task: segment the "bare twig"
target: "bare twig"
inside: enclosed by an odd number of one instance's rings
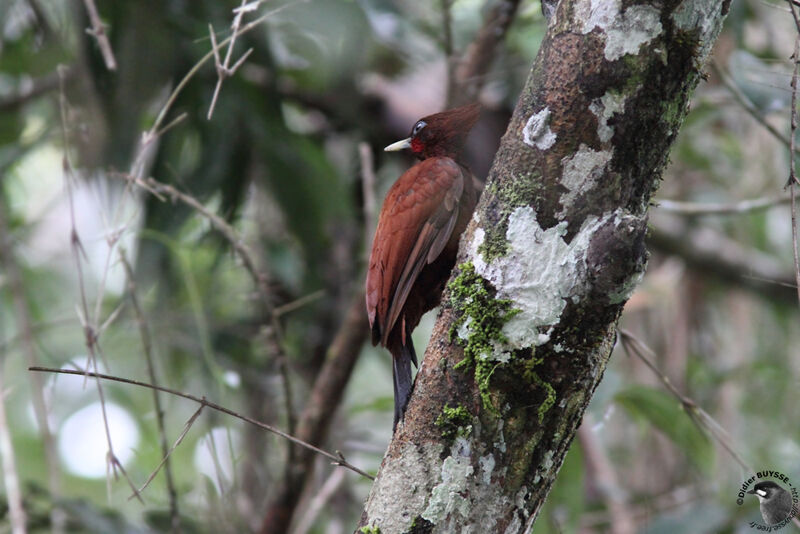
[[[17,92],[0,98],[0,112],[4,112],[14,110],[36,98],[51,91],[58,89],[59,85],[59,76],[57,72],[54,72],[33,80]],[[68,79],[74,77],[75,69],[65,69],[65,77]]]
[[[225,78],[233,76],[238,69],[253,51],[253,48],[248,49],[232,67],[229,67],[234,46],[240,28],[242,17],[246,11],[247,4],[247,0],[242,0],[242,5],[236,9],[232,25],[232,33],[224,61],[221,63],[218,51],[218,47],[212,25],[209,23],[209,30],[218,78],[206,119],[211,119],[222,84]]]
[[[287,314],[323,297],[326,293],[324,289],[320,289],[297,299],[277,307],[273,311],[274,315],[277,317]]]
[[[152,384],[158,385],[158,381],[155,368],[152,345],[149,328],[137,296],[137,289],[132,267],[127,258],[125,250],[120,247],[119,256],[127,277],[129,295],[139,329],[149,379]],[[178,500],[169,459],[170,450],[167,443],[164,413],[158,391],[152,389],[154,407],[156,414],[156,419],[163,459],[164,472],[170,507],[170,515],[172,531],[177,533],[181,531],[180,517],[178,505]],[[146,487],[146,483],[140,490],[140,492]]]
[[[681,404],[684,410],[695,425],[702,431],[717,441],[742,469],[753,476],[756,472],[751,466],[750,467],[736,450],[730,436],[721,425],[693,400],[680,392],[672,383],[668,377],[659,370],[651,358],[655,359],[655,353],[643,342],[628,331],[619,328],[620,340],[624,349],[629,356],[632,354],[638,357],[659,378],[666,388]],[[800,528],[800,519],[794,517],[791,521]]]
[[[342,456],[331,453],[314,446],[286,433],[271,425],[258,421],[200,397],[162,386],[157,386],[144,382],[100,373],[78,370],[51,368],[36,366],[30,366],[28,371],[87,376],[93,378],[118,382],[153,389],[190,400],[212,409],[231,416],[278,435],[304,448],[326,457],[331,460],[332,464],[347,468],[373,481],[374,477],[346,461]]]
[[[231,245],[242,261],[245,268],[251,276],[263,300],[269,302],[268,276],[257,267],[252,253],[233,227],[221,217],[207,208],[198,200],[192,196],[182,192],[171,185],[162,183],[152,178],[142,179],[126,173],[112,173],[120,176],[160,198],[168,197],[174,201],[178,201],[190,207],[205,217],[212,225]]]
[[[649,243],[662,252],[678,256],[690,266],[698,270],[705,275],[753,291],[761,296],[792,303],[796,302],[795,291],[787,289],[795,287],[793,274],[773,257],[760,251],[746,247],[722,234],[707,227],[699,229],[691,229],[680,221],[653,217],[653,223],[648,238]]]
[[[161,125],[177,99],[179,95],[188,83],[203,66],[217,54],[216,50],[227,44],[233,39],[233,35],[218,43],[214,50],[207,53],[187,72],[170,94],[165,103],[161,108],[151,128],[142,134],[141,148],[137,157],[132,166],[131,173],[140,179],[141,159],[146,152],[146,148],[159,137],[159,132],[163,132]],[[299,0],[293,3],[284,4],[266,12],[262,15],[244,26],[236,33],[240,36],[257,27],[274,15],[287,8],[308,2],[310,0]],[[244,13],[260,5],[261,1],[257,0],[240,8]]]
[[[624,486],[618,483],[618,478],[605,450],[594,434],[591,413],[585,413],[582,423],[577,432],[584,458],[587,470],[592,473],[597,489],[604,501],[610,517],[609,526],[611,534],[633,534],[636,530],[633,518],[629,511],[629,504],[624,493]]]
[[[789,5],[789,10],[790,10],[797,29],[798,34],[800,34],[800,16],[795,8],[800,6],[799,4],[791,0],[786,0]]]
[[[86,254],[83,248],[77,231],[73,193],[73,185],[75,178],[69,155],[69,140],[67,132],[67,102],[64,87],[63,67],[59,67],[59,73],[62,74],[60,81],[59,102],[61,131],[63,139],[62,171],[69,204],[70,222],[70,241],[77,272],[80,297],[80,304],[78,311],[89,356],[89,366],[98,371],[97,356],[99,351],[98,340],[98,329],[92,327],[84,281],[81,254],[85,258]],[[107,459],[109,470],[115,474],[119,470],[142,503],[143,501],[131,479],[122,465],[114,454],[106,408],[105,397],[100,379],[96,381],[102,413],[108,450]],[[107,483],[107,491],[110,499],[111,490],[109,477]],[[102,300],[102,290],[97,298]],[[89,376],[88,371],[85,376]]]
[[[749,466],[735,449],[730,437],[724,429],[703,409],[693,400],[682,393],[678,389],[665,374],[661,372],[652,360],[655,356],[652,350],[629,331],[619,328],[620,340],[623,347],[628,355],[635,355],[656,375],[665,387],[681,404],[685,412],[700,430],[716,440],[744,470],[754,475],[756,471]]]
[[[303,516],[299,521],[297,526],[293,530],[293,534],[307,534],[311,529],[322,510],[326,508],[331,498],[335,495],[339,488],[345,480],[346,471],[342,470],[334,470],[314,495],[309,504]]]
[[[771,134],[787,146],[791,146],[791,140],[784,134],[764,119],[761,113],[755,105],[742,91],[735,82],[722,68],[713,58],[710,63],[713,70],[717,74],[724,85],[730,91],[734,98],[742,107],[746,111]],[[794,152],[800,154],[796,147]]]
[[[116,61],[107,35],[105,31],[105,27],[101,20],[96,6],[94,0],[84,0],[84,4],[90,19],[92,27],[86,31],[95,38],[104,60],[107,69],[113,71],[117,69]]]
[[[485,82],[487,74],[491,67],[497,52],[498,45],[503,41],[519,7],[520,0],[500,0],[493,4],[485,16],[483,24],[472,42],[468,47],[455,72],[457,94],[453,95],[453,105],[466,103],[477,98]]]
[[[3,365],[0,365],[0,457],[2,461],[2,472],[12,534],[25,534],[27,519],[23,505],[18,474],[16,468],[16,460],[6,415],[5,403],[6,393],[2,377]]]
[[[731,203],[701,203],[689,202],[661,199],[655,201],[657,210],[683,215],[692,216],[721,215],[732,215],[764,210],[777,206],[787,204],[791,202],[791,197],[784,195],[778,195],[771,197],[766,197],[747,200]]]
[[[798,71],[800,67],[800,21],[796,12],[794,5],[790,3],[790,8],[795,19],[798,24],[798,33],[795,38],[794,52],[792,58],[794,64],[791,82],[791,105],[789,167],[790,173],[788,184],[791,192],[791,210],[792,242],[795,277],[797,286],[798,300],[800,303],[800,258],[798,254],[797,208],[795,194],[795,188],[798,182],[795,170],[795,154],[796,133],[798,125],[797,114],[797,93]]]
[[[169,463],[169,459],[172,453],[181,443],[206,405],[201,405],[187,421],[181,433],[172,446],[167,449],[160,463],[150,475],[145,482],[139,489],[139,493],[143,492],[157,475],[161,468],[165,466],[165,470],[168,469]],[[153,389],[156,393],[159,389]],[[131,495],[129,499],[133,497],[135,495]],[[173,529],[175,524],[173,519]]]
[[[0,264],[5,274],[7,285],[15,311],[15,319],[20,332],[23,352],[28,365],[37,365],[38,361],[32,316],[27,296],[21,267],[17,262],[8,221],[3,192],[0,188]],[[41,379],[31,376],[30,384],[33,409],[38,429],[42,439],[48,476],[48,488],[55,500],[61,497],[61,475],[55,438],[49,422],[47,405],[44,394],[44,385]],[[65,515],[59,507],[54,507],[51,514],[54,532],[64,532]],[[0,395],[5,393],[0,388]]]

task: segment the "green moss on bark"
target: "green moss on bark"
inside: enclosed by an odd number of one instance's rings
[[[542,358],[537,358],[534,356],[523,362],[523,378],[533,386],[543,389],[545,393],[545,398],[538,408],[537,414],[539,423],[542,423],[545,415],[555,403],[556,398],[556,394],[555,390],[551,384],[541,378],[535,370],[536,366],[542,363]]]
[[[502,330],[505,323],[520,311],[512,308],[513,301],[506,299],[496,299],[494,290],[487,281],[477,274],[471,261],[459,266],[459,275],[448,284],[450,303],[456,313],[456,319],[450,329],[450,339],[459,343],[464,348],[464,359],[454,367],[464,369],[474,368],[474,375],[484,407],[492,413],[500,415],[492,401],[489,384],[493,373],[502,361],[493,358],[495,347],[506,343],[507,339]]]
[[[435,421],[435,425],[441,429],[441,433],[443,438],[448,441],[452,441],[459,436],[466,436],[470,434],[472,430],[472,424],[471,426],[472,417],[465,407],[461,406],[452,407],[445,405],[441,413]]]

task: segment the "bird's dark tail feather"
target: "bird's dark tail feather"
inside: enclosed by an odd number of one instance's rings
[[[406,335],[406,345],[400,344],[399,350],[392,351],[393,361],[394,405],[394,420],[393,429],[397,427],[398,422],[403,418],[410,395],[412,386],[411,367],[412,362],[417,366],[417,360],[410,334]]]

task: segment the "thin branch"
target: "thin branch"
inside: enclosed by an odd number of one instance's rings
[[[587,470],[593,474],[595,485],[603,500],[610,516],[609,527],[610,534],[634,534],[636,530],[632,515],[624,491],[624,485],[619,484],[617,475],[609,458],[602,445],[594,434],[591,413],[585,413],[582,423],[577,432],[584,458]]]
[[[791,11],[797,30],[798,34],[800,34],[800,16],[795,8],[800,5],[795,2],[791,0],[786,0],[789,5],[789,10]]]
[[[6,393],[2,375],[2,365],[0,365],[0,459],[2,459],[2,472],[12,534],[25,534],[27,520],[20,488],[19,477],[17,473],[15,455],[7,418],[5,404]]]
[[[745,247],[724,235],[709,228],[693,229],[679,220],[669,220],[653,217],[653,222],[648,237],[649,244],[664,253],[678,256],[690,266],[705,275],[755,292],[762,297],[772,298],[789,303],[796,303],[795,291],[788,289],[795,287],[793,274],[773,257],[761,251]]]
[[[131,167],[130,173],[138,178],[142,177],[141,171],[143,166],[143,159],[148,147],[168,128],[161,129],[161,125],[182,91],[189,82],[204,65],[217,54],[219,48],[226,45],[233,39],[233,35],[220,42],[210,51],[203,56],[184,76],[170,94],[158,114],[150,129],[142,133],[139,151]],[[289,7],[305,3],[311,0],[298,0],[293,3],[287,3],[268,11],[240,29],[237,35],[242,35],[257,27],[274,15]],[[256,8],[261,4],[261,0],[257,0],[236,9],[246,13]]]
[[[261,422],[212,402],[204,398],[199,397],[173,389],[144,382],[100,373],[78,370],[51,368],[36,366],[30,366],[28,371],[82,376],[118,382],[156,390],[193,401],[214,410],[236,418],[280,436],[289,441],[332,460],[332,464],[347,468],[373,481],[374,477],[346,461],[341,455],[334,454],[314,446],[286,433],[271,425]]]
[[[101,20],[96,6],[94,0],[83,0],[92,25],[91,29],[85,30],[95,38],[104,60],[107,69],[114,72],[117,68],[116,61],[106,33],[104,24]]]
[[[38,365],[38,360],[31,308],[26,293],[22,269],[16,258],[12,238],[11,230],[8,223],[4,191],[0,188],[0,261],[14,308],[15,319],[21,338],[23,352],[28,365]],[[61,475],[55,438],[49,421],[47,404],[44,393],[44,384],[39,378],[30,376],[31,400],[37,425],[42,441],[48,478],[48,487],[55,501],[61,497]],[[60,507],[54,507],[50,514],[54,532],[64,532],[65,517]],[[0,388],[0,395],[5,393]]]
[[[159,383],[156,375],[150,331],[145,316],[138,299],[137,288],[132,268],[128,260],[124,249],[120,247],[119,252],[120,259],[125,271],[128,283],[128,292],[139,329],[148,374],[150,382],[155,385]],[[173,478],[169,456],[170,450],[167,443],[164,413],[158,391],[152,389],[154,407],[156,414],[156,419],[162,453],[166,486],[170,505],[170,515],[172,532],[181,532],[180,517],[177,494]],[[143,490],[147,483],[139,491]]]
[[[285,314],[289,313],[325,296],[326,291],[324,289],[320,289],[290,302],[274,308],[273,312],[276,317],[280,317]]]
[[[725,87],[730,91],[734,98],[741,106],[746,111],[771,134],[788,147],[791,145],[791,140],[785,135],[764,119],[761,113],[755,105],[743,92],[736,83],[713,58],[710,62],[712,68],[719,77]],[[800,154],[800,149],[795,148],[794,152]]]
[[[455,72],[455,84],[458,89],[457,95],[453,95],[453,104],[456,105],[468,102],[477,98],[485,82],[487,74],[491,67],[497,53],[497,48],[504,38],[514,19],[521,0],[500,0],[493,4],[487,13],[481,28],[459,62]]]
[[[126,173],[111,173],[115,175],[120,176],[162,199],[168,197],[175,201],[179,201],[193,209],[205,217],[212,225],[231,245],[242,261],[245,268],[251,276],[258,290],[265,302],[269,302],[268,276],[258,268],[250,250],[232,226],[221,217],[207,208],[198,200],[192,196],[182,192],[171,185],[162,183],[152,178],[142,179]]]
[[[139,493],[143,492],[157,475],[161,468],[165,466],[165,472],[169,467],[169,459],[173,451],[180,445],[198,417],[199,417],[205,405],[201,405],[187,421],[181,433],[172,446],[167,449],[160,463],[150,475],[145,482],[139,489]],[[175,527],[175,522],[173,518],[172,526]],[[129,500],[134,496],[135,495],[130,495]],[[159,390],[155,389],[153,391],[157,392]]]
[[[791,197],[784,195],[777,195],[775,196],[752,199],[731,203],[700,203],[661,199],[655,201],[655,207],[660,211],[690,216],[723,215],[732,215],[764,210],[774,207],[791,203]]]
[[[798,125],[797,112],[797,93],[798,71],[800,67],[800,21],[796,12],[794,5],[790,3],[790,7],[794,18],[798,26],[798,32],[795,38],[794,52],[792,58],[794,64],[791,82],[791,106],[789,166],[790,168],[789,184],[791,195],[791,212],[792,242],[795,277],[797,288],[798,300],[800,303],[800,258],[798,254],[797,208],[795,194],[795,189],[798,182],[795,169],[795,154],[796,133]]]
[[[88,300],[86,295],[81,258],[81,253],[86,259],[86,253],[81,243],[76,227],[75,204],[73,194],[73,185],[76,180],[73,171],[69,155],[69,140],[67,132],[67,101],[64,88],[63,68],[59,67],[60,80],[59,97],[60,123],[63,142],[62,171],[69,204],[70,224],[70,243],[77,270],[80,300],[80,304],[77,310],[84,333],[85,342],[89,356],[89,363],[88,368],[93,366],[96,372],[98,370],[97,357],[99,350],[97,329],[92,326],[89,311]],[[107,456],[108,468],[116,475],[118,469],[142,503],[144,502],[126,471],[114,453],[108,421],[104,392],[100,380],[96,380],[108,449]],[[107,491],[110,500],[111,488],[111,480],[107,477]],[[97,298],[102,300],[102,290]],[[88,372],[83,375],[89,377]]]
[[[306,534],[310,531],[321,512],[328,506],[329,502],[337,493],[345,479],[346,472],[342,470],[334,470],[314,495],[304,513],[298,524],[293,530],[293,534]]]
[[[233,76],[238,69],[252,52],[253,48],[248,49],[232,67],[229,67],[233,49],[239,32],[242,17],[246,11],[247,0],[242,0],[242,5],[236,10],[232,25],[232,33],[224,62],[221,62],[218,51],[218,47],[212,25],[209,23],[209,30],[218,78],[206,119],[211,119],[222,84],[225,78]]]
[[[59,85],[59,74],[54,72],[35,79],[13,94],[7,95],[0,99],[0,112],[6,112],[15,110],[42,95],[58,89]],[[74,77],[75,69],[65,69],[65,79],[68,80]]]
[[[730,437],[724,429],[703,409],[692,399],[680,392],[667,376],[659,369],[651,359],[655,357],[655,353],[645,344],[629,331],[619,328],[620,340],[624,349],[628,355],[635,355],[657,376],[664,386],[681,404],[685,412],[700,430],[716,440],[744,470],[755,475],[755,470],[749,466],[735,449]]]

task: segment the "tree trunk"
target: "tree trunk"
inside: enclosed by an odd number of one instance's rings
[[[644,270],[647,254],[644,246],[649,198],[656,189],[671,146],[688,109],[688,103],[729,6],[728,0],[561,0],[497,154],[474,219],[463,236],[461,250],[405,416],[394,435],[368,499],[360,524],[386,534],[405,532],[525,532],[536,519],[603,371],[615,340],[616,320]]]

